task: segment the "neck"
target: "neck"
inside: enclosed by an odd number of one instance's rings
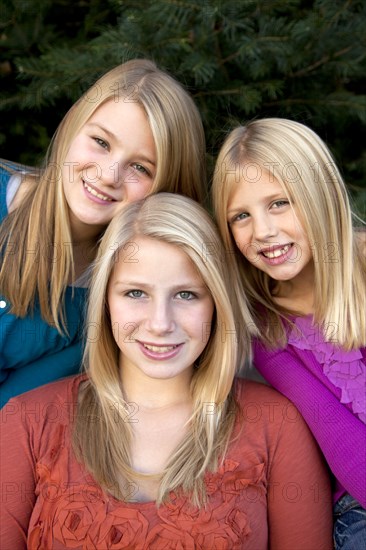
[[[120,364],[121,380],[124,394],[127,401],[131,403],[136,403],[140,409],[155,411],[165,409],[171,409],[186,404],[191,403],[191,394],[190,389],[191,373],[182,373],[182,375],[169,379],[152,379],[149,377],[145,377],[143,373],[130,372],[128,368],[124,368]]]
[[[314,266],[311,261],[301,272],[299,275],[288,281],[279,281],[273,294],[274,301],[279,305],[289,310],[293,310],[306,315],[309,314],[314,313]]]
[[[73,255],[74,265],[74,279],[76,280],[83,275],[83,274],[91,264],[95,257],[96,253],[96,245],[95,241],[88,242],[86,241],[84,242],[77,242],[72,244]],[[71,284],[73,281],[70,281]]]
[[[70,225],[71,235],[73,243],[89,243],[93,242],[95,244],[106,226],[92,225],[84,223],[76,219],[70,211]]]
[[[72,250],[74,265],[74,280],[77,280],[85,271],[90,265],[95,258],[98,239],[103,229],[98,226],[90,226],[76,221],[71,218],[71,228]]]

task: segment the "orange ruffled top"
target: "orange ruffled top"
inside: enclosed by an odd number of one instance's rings
[[[0,550],[59,550],[63,549],[92,550],[132,549],[141,550],[239,550],[264,550],[268,548],[282,550],[332,549],[331,499],[328,475],[318,448],[298,412],[285,398],[269,387],[254,382],[239,380],[235,383],[240,410],[236,421],[235,437],[219,470],[206,473],[207,505],[200,509],[193,506],[188,498],[171,493],[169,501],[158,508],[154,502],[128,502],[117,500],[101,490],[93,478],[75,458],[70,443],[70,433],[81,375],[47,385],[12,399],[1,412],[1,469],[2,489]],[[125,486],[125,497],[132,500],[135,487]]]

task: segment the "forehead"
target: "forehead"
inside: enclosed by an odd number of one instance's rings
[[[168,243],[164,241],[149,237],[143,237],[139,236],[126,243],[118,252],[112,274],[112,278],[124,278],[137,277],[142,280],[153,282],[153,275],[166,283],[170,281],[173,285],[179,280],[188,279],[193,280],[197,283],[202,282],[202,278],[195,264],[185,251],[177,245]]]
[[[130,102],[126,101],[124,97],[116,97],[115,101],[113,98],[109,99],[97,107],[91,114],[86,123],[92,122],[102,124],[106,122],[106,118],[110,122],[119,123],[122,119],[127,121],[136,119],[136,122],[141,121],[148,122],[148,118],[144,109],[138,101]]]
[[[248,164],[244,164],[237,168],[235,173],[230,175],[230,190],[228,198],[229,205],[234,200],[241,198],[250,199],[260,195],[272,195],[278,193],[286,193],[283,184],[277,178],[274,170],[268,170],[260,166],[259,164],[250,163]]]

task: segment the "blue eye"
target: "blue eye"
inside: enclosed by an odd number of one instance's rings
[[[283,199],[281,200],[275,201],[272,205],[272,207],[277,208],[281,208],[279,207],[285,206],[289,204],[289,201],[285,199]]]
[[[150,175],[149,171],[142,165],[138,163],[133,163],[132,165],[135,169],[137,171],[143,174],[145,174]]]
[[[93,137],[94,141],[104,149],[108,149],[109,148],[109,144],[105,141],[102,139],[97,137]]]
[[[179,298],[183,300],[191,300],[197,297],[196,296],[194,293],[193,293],[189,291],[182,291],[178,293]]]
[[[243,212],[239,214],[234,216],[231,220],[230,223],[233,223],[247,219],[249,216],[249,214],[244,212]]]
[[[127,292],[126,295],[127,296],[131,298],[141,298],[143,295],[144,294],[143,291],[136,289],[135,289]]]

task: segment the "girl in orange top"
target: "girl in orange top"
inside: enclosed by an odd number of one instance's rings
[[[110,224],[101,243],[92,282],[88,314],[84,375],[55,382],[11,400],[1,413],[3,494],[0,548],[83,549],[243,549],[331,549],[331,498],[327,470],[311,434],[295,408],[285,398],[267,386],[236,378],[237,368],[248,355],[250,347],[249,334],[235,323],[236,306],[231,297],[237,284],[237,274],[227,270],[222,244],[208,214],[196,203],[180,196],[161,193],[126,207]]]

